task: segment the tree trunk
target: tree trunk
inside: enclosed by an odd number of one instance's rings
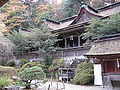
[[[24,88],[29,89],[31,89],[30,85],[31,87],[31,82],[26,82],[26,87]]]

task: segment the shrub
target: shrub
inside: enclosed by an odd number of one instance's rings
[[[46,76],[41,67],[36,66],[32,66],[34,67],[26,68],[22,71],[19,72],[19,75],[23,82],[24,82],[27,89],[30,89],[30,87],[32,80],[43,80],[45,76]]]
[[[93,72],[93,64],[89,62],[85,62],[80,64],[77,66],[77,68],[74,79],[74,83],[77,84],[84,84],[82,85],[86,84],[90,84],[93,80],[93,75],[94,77]]]
[[[66,62],[62,59],[56,59],[52,61],[52,65],[49,66],[48,69],[52,77],[56,77],[58,74],[58,70],[60,67],[64,67],[65,63]]]
[[[0,65],[5,66],[8,60],[0,60]]]
[[[0,77],[0,87],[8,86],[11,85],[12,81],[10,78],[6,77]]]
[[[116,13],[118,14],[114,14],[104,20],[99,19],[101,18],[97,19],[93,19],[90,23],[86,30],[85,29],[85,33],[83,33],[83,37],[86,39],[88,39],[98,37],[102,37],[106,35],[108,35],[120,33],[120,23],[119,19],[120,17],[120,13]]]
[[[8,61],[6,65],[6,66],[15,67],[16,63],[15,65],[15,61]]]
[[[16,70],[18,72],[22,69],[19,67],[17,67]]]
[[[42,67],[44,66],[37,62],[29,62],[25,64],[21,67],[21,71],[25,69],[25,68],[29,68],[35,66]]]
[[[50,68],[47,68],[51,71],[55,71],[59,69],[60,67],[64,67],[65,63],[63,59],[56,59],[52,61],[52,65],[48,67]]]
[[[16,69],[12,67],[0,66],[0,77],[5,76],[10,77],[16,74],[17,73]]]
[[[21,66],[22,66],[27,63],[30,62],[26,59],[20,59],[20,62]]]

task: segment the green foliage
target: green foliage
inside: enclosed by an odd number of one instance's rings
[[[6,65],[6,66],[15,67],[16,63],[15,65],[15,61],[8,61]]]
[[[52,66],[51,64],[48,68],[49,72],[51,75],[51,76],[56,77],[58,74],[58,70],[60,67],[64,67],[65,63],[66,62],[62,59],[56,59],[52,61]]]
[[[46,72],[46,76],[50,76],[48,75],[50,74],[48,69],[51,64],[52,66],[52,61],[53,59],[47,56],[46,56],[43,61],[44,67],[44,69],[43,67],[45,74]]]
[[[47,28],[43,26],[42,26],[38,28],[35,28],[37,27],[32,28],[31,32],[28,33],[30,34],[25,33],[25,35],[23,32],[19,32],[15,31],[10,34],[9,37],[9,38],[15,45],[14,49],[14,53],[19,55],[20,54],[25,53],[29,51],[30,51],[31,47],[33,50],[33,48],[37,50],[36,51],[40,54],[44,56],[42,57],[48,56],[48,54],[56,50],[56,47],[55,49],[54,45],[58,40],[57,41],[57,36],[56,34],[52,34],[50,30]]]
[[[77,68],[74,79],[74,83],[77,84],[84,84],[82,85],[86,84],[90,84],[93,80],[93,75],[94,77],[93,72],[93,64],[89,62],[84,62],[86,63],[82,63],[77,66]]]
[[[6,64],[8,60],[0,60],[0,65],[2,66],[6,66]]]
[[[48,55],[56,50],[56,49],[54,45],[55,45],[55,44],[58,40],[57,39],[57,35],[56,34],[52,34],[51,31],[46,27],[42,26],[39,28],[34,28],[32,29],[32,33],[30,38],[32,43],[32,45],[31,43],[32,47],[37,48],[40,55],[41,55],[45,58],[46,56],[50,56]]]
[[[0,87],[3,87],[11,85],[12,81],[10,78],[6,77],[0,77]]]
[[[52,61],[52,65],[50,66],[49,67],[50,72],[51,71],[55,71],[59,69],[60,67],[64,67],[65,63],[66,62],[62,59],[56,59]]]
[[[42,69],[43,68],[36,66],[32,66],[34,67],[27,68],[26,67],[23,71],[19,72],[20,76],[21,79],[26,80],[40,80],[44,79],[45,75],[45,74]]]
[[[25,1],[17,0],[10,0],[7,4],[3,6],[0,10],[3,15],[2,19],[6,25],[7,27],[8,28],[13,31],[18,31],[20,29],[28,30],[34,26],[36,26],[36,25],[41,23],[41,19],[38,18],[42,16],[41,15],[43,16],[44,14],[44,17],[49,16],[50,9],[48,8],[43,12],[39,11],[43,8],[39,8],[40,5],[44,5],[44,8],[47,3],[46,0],[36,0],[35,2],[32,0],[23,0]]]
[[[37,62],[29,62],[25,64],[21,67],[21,71],[22,71],[26,68],[29,68],[35,66],[42,67],[44,66]]]
[[[20,28],[24,29],[29,31],[30,29],[36,27],[40,27],[42,20],[42,18],[47,18],[51,15],[49,15],[51,11],[51,8],[49,8],[49,5],[48,5],[46,0],[35,0],[37,1],[29,0],[25,0],[24,3],[26,7],[27,5],[27,8],[21,11],[24,12],[28,12],[26,14],[22,14],[22,15],[26,20],[23,22],[22,23]],[[41,9],[43,8],[39,8],[42,4],[45,8],[46,6],[48,7],[44,10]]]
[[[30,62],[26,59],[20,59],[20,62],[21,66],[22,66],[27,63]]]
[[[9,0],[8,4],[7,2],[0,10],[2,15],[3,13],[2,19],[5,24],[6,24],[7,28],[9,28],[11,30],[17,30],[17,32],[19,28],[20,29],[22,22],[24,22],[26,18],[22,15],[22,10],[23,10],[27,7],[21,2],[23,1],[17,0]]]
[[[20,87],[24,87],[25,85],[24,86],[24,82],[21,81],[23,80],[19,80],[15,81],[11,84],[13,85],[20,86]]]
[[[15,46],[13,50],[15,54],[21,54],[26,52],[26,49],[27,51],[30,47],[29,44],[28,35],[26,35],[21,32],[13,31],[12,33],[11,31],[11,35],[10,33],[8,38],[15,44]]]
[[[66,0],[64,4],[64,9],[67,13],[67,15],[65,16],[70,17],[77,14],[80,8],[80,6],[82,2],[83,1],[85,0]]]
[[[19,72],[19,75],[22,80],[25,84],[26,88],[28,88],[29,90],[31,83],[31,81],[34,80],[43,80],[45,77],[46,76],[41,67],[36,66],[32,66],[34,67],[26,68],[23,70]]]
[[[10,77],[14,75],[16,75],[17,72],[15,68],[11,67],[0,66],[0,75],[1,77],[4,76]]]
[[[103,19],[93,19],[87,29],[85,33],[83,34],[84,38],[91,38],[103,36],[113,34],[120,33],[120,21],[119,17],[120,19],[120,14],[118,13],[119,14],[115,14],[106,19],[102,20]]]

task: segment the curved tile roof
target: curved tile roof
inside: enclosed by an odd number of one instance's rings
[[[100,18],[107,17],[113,14],[120,12],[120,2],[116,3],[115,3],[111,5],[107,6],[97,9],[95,9],[90,6],[86,4],[84,4],[82,5],[80,10],[77,16],[71,17],[68,18],[60,21],[55,21],[47,19],[46,20],[45,22],[44,20],[44,24],[50,28],[50,29],[55,30],[62,29],[68,27],[72,25],[74,25],[80,22],[80,20],[82,17],[80,16],[84,13],[82,12],[86,13],[87,12],[88,13],[92,15],[94,19],[95,16],[96,17]],[[81,21],[82,24],[84,21]],[[88,22],[90,21],[89,19]],[[86,9],[86,12],[85,11]]]

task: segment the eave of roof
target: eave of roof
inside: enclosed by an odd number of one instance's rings
[[[75,15],[70,17],[57,21],[59,22],[63,22],[68,20],[73,19],[79,15]]]
[[[116,34],[107,35],[103,36],[94,38],[91,39],[94,40],[99,40],[103,39],[116,37],[120,36],[120,33],[118,33]]]
[[[115,7],[119,5],[120,5],[120,2],[116,2],[118,3],[114,3],[110,5],[106,6],[96,9],[97,11],[101,11],[106,10],[110,8]]]
[[[107,54],[95,55],[84,55],[90,58],[97,58],[101,60],[102,58],[102,62],[103,61],[107,59],[110,60],[110,59],[114,60],[115,59],[116,61],[116,58],[120,58],[120,53],[116,54],[118,53],[114,54]]]
[[[60,24],[58,21],[53,20],[45,18],[43,18],[43,22],[45,20],[53,23]]]
[[[75,16],[70,17],[60,20],[57,21],[45,18],[43,18],[44,21],[44,19],[50,22],[56,23],[57,24],[61,24],[59,23],[64,22],[75,18],[76,16],[77,18],[77,15],[73,15]]]
[[[72,26],[72,24],[76,24],[79,19],[81,16],[82,13],[83,15],[83,10],[84,10],[88,11],[86,12],[92,15],[97,17],[102,18],[104,16],[99,15],[98,11],[93,8],[90,6],[86,4],[83,4],[80,9],[79,13],[78,14],[78,18],[77,16],[71,24]]]
[[[120,52],[115,52],[117,53],[107,53],[95,54],[85,54],[85,56],[91,57],[102,56],[115,55],[120,55]]]
[[[72,25],[69,26],[61,29],[53,30],[51,31],[54,33],[59,33],[70,32],[72,29],[72,32],[74,28],[76,31],[76,28],[80,30],[81,28],[82,30],[86,28],[85,25],[89,23],[87,22],[83,22],[85,23],[80,23]]]

